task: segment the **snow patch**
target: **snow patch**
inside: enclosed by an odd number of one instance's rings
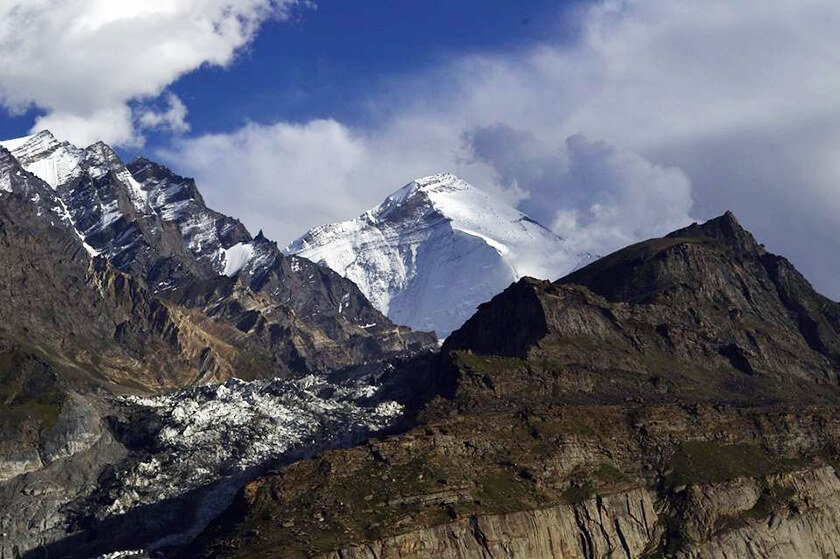
[[[453,228],[454,230],[463,232],[469,235],[477,237],[483,240],[489,245],[495,249],[502,255],[506,255],[510,253],[510,251],[507,246],[487,236],[480,233],[463,228]]]
[[[378,387],[360,381],[334,384],[318,376],[310,375],[299,379],[289,380],[274,379],[250,382],[232,379],[221,385],[196,387],[157,397],[124,397],[119,401],[138,425],[155,425],[154,454],[116,473],[119,486],[111,494],[113,498],[103,511],[106,516],[120,514],[136,506],[151,504],[233,477],[247,469],[279,458],[289,451],[304,448],[326,448],[389,426],[402,414],[403,408],[398,402],[376,399]]]
[[[148,201],[149,195],[142,187],[140,183],[135,179],[127,169],[123,168],[116,173],[116,178],[128,187],[130,197],[136,208],[141,211],[145,211],[148,207]]]
[[[18,148],[25,144],[36,135],[30,135],[23,137],[14,139],[4,140],[0,140],[0,146],[1,146],[9,151],[13,151]]]
[[[70,180],[78,172],[78,168],[82,158],[82,150],[66,142],[60,142],[46,130],[34,135],[8,141],[0,142],[18,160],[25,170],[33,174],[48,184],[54,189]]]
[[[229,277],[233,277],[237,274],[250,262],[254,255],[254,248],[253,243],[239,243],[227,249],[220,248],[222,262],[224,263],[224,268],[222,274]]]

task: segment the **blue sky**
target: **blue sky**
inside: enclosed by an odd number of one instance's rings
[[[448,170],[507,201],[566,238],[576,250],[602,253],[731,210],[772,250],[790,257],[824,292],[840,298],[840,162],[836,155],[840,140],[840,4],[835,0],[528,0],[146,0],[137,3],[108,0],[13,0],[0,4],[0,137],[15,137],[43,127],[81,146],[103,139],[129,157],[141,151],[196,179],[208,203],[285,244],[317,224],[353,218],[416,177]]]
[[[381,117],[390,108],[371,100],[388,82],[411,79],[416,74],[466,54],[504,52],[526,49],[535,43],[572,41],[577,30],[566,14],[581,3],[568,0],[468,0],[448,1],[366,0],[350,3],[339,0],[324,0],[313,9],[297,8],[288,20],[268,20],[250,44],[243,48],[229,67],[203,65],[173,82],[168,89],[187,104],[192,135],[230,131],[250,122],[268,123],[277,121],[302,122],[315,118],[331,117],[358,126]],[[20,116],[0,109],[0,126],[5,137],[27,134],[41,111],[31,110]],[[169,133],[146,132],[146,146],[123,149],[127,157],[169,142]]]
[[[351,124],[359,124],[377,116],[369,107],[370,96],[389,80],[408,79],[422,69],[438,66],[444,61],[468,53],[509,51],[545,41],[555,41],[575,32],[562,17],[564,3],[553,0],[475,0],[410,2],[403,0],[369,0],[351,3],[332,0],[319,3],[316,10],[303,10],[292,22],[268,22],[245,54],[229,69],[201,69],[177,81],[172,88],[191,108],[193,131],[198,134],[233,129],[249,121],[268,122],[279,120],[303,122],[317,117],[332,117]]]

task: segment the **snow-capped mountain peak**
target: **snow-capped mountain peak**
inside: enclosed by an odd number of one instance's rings
[[[207,208],[193,181],[178,176],[167,169],[142,158],[126,166],[112,147],[100,141],[84,148],[60,140],[46,130],[30,136],[0,142],[22,169],[50,186],[55,193],[53,205],[58,205],[90,254],[103,254],[123,270],[130,266],[143,265],[144,254],[157,253],[161,242],[168,244],[164,252],[187,251],[200,261],[201,265],[221,275],[234,275],[248,263],[242,260],[252,252],[232,248],[250,240],[250,236],[241,223]],[[171,236],[165,233],[169,228],[174,223],[181,234],[182,249],[173,245]]]
[[[389,196],[378,206],[367,212],[373,220],[387,219],[391,213],[404,208],[413,201],[418,201],[433,204],[434,199],[443,200],[447,192],[454,192],[476,190],[470,184],[449,173],[441,173],[416,179]]]
[[[99,142],[81,149],[44,132],[0,145],[0,210],[35,216],[38,227],[48,224],[66,244],[58,248],[84,260],[83,251],[97,260],[87,262],[92,271],[116,269],[149,299],[209,314],[246,338],[242,343],[268,348],[277,359],[235,365],[236,374],[249,374],[247,367],[284,374],[328,370],[366,359],[422,349],[434,343],[429,333],[415,333],[395,326],[372,307],[353,283],[303,258],[284,257],[276,243],[259,234],[253,237],[239,220],[208,208],[194,181],[141,157],[126,165],[109,145]],[[227,356],[214,357],[215,341],[210,343],[196,367],[202,382],[229,374]],[[49,185],[39,174],[53,182]]]
[[[316,227],[287,247],[284,251],[322,262],[356,283],[374,304],[394,321],[421,329],[434,329],[443,337],[457,327],[473,313],[476,307],[522,276],[556,278],[573,269],[576,260],[565,248],[563,239],[517,210],[500,197],[479,189],[449,172],[416,179],[387,197],[382,203],[353,220]]]
[[[79,166],[84,157],[83,150],[67,142],[60,142],[48,129],[33,135],[8,141],[1,141],[0,144],[12,153],[25,169],[47,183],[54,189],[80,174]]]

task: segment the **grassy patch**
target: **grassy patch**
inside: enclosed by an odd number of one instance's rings
[[[562,493],[561,497],[564,502],[571,505],[575,505],[591,499],[595,496],[595,487],[588,481],[581,484],[572,485]]]
[[[618,486],[626,486],[632,483],[629,477],[624,474],[611,464],[607,463],[601,463],[594,470],[574,472],[572,484],[561,493],[561,500],[567,504],[575,505],[590,499],[600,492],[608,492]]]
[[[729,445],[703,441],[692,441],[681,444],[672,458],[666,478],[671,486],[698,484],[713,484],[741,477],[762,477],[771,473],[793,469],[800,464],[797,460],[774,457],[759,445],[745,444],[735,444]]]
[[[15,354],[3,354],[0,358],[0,421],[11,428],[28,419],[38,421],[44,430],[52,428],[57,421],[65,396],[56,385],[55,378],[46,365],[31,358],[25,358]]]
[[[494,375],[503,374],[508,371],[513,370],[519,370],[527,368],[527,363],[524,359],[506,357],[479,355],[466,351],[454,351],[452,355],[453,362],[456,367],[462,371],[480,375]]]
[[[610,463],[601,463],[593,474],[596,481],[604,485],[621,485],[631,482],[630,478],[623,473]]]
[[[581,414],[567,413],[560,417],[555,416],[539,417],[528,417],[528,427],[533,438],[549,441],[555,441],[570,436],[593,437],[597,434],[596,428],[593,424],[594,420],[586,414]]]
[[[536,496],[533,485],[512,472],[501,471],[485,476],[479,480],[478,503],[480,512],[487,513],[501,513],[522,510],[534,505],[536,501]]]

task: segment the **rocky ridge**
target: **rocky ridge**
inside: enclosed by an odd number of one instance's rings
[[[239,221],[207,208],[194,182],[142,157],[126,166],[109,146],[101,142],[83,149],[58,140],[46,131],[27,138],[4,143],[12,149],[4,152],[14,167],[5,175],[40,191],[30,196],[39,213],[59,207],[62,224],[80,238],[91,257],[102,256],[115,268],[142,282],[146,290],[156,298],[213,320],[230,331],[225,340],[235,348],[263,356],[258,364],[238,373],[243,377],[324,371],[431,346],[431,338],[396,327],[371,306],[353,283],[304,259],[282,256],[276,245],[260,234],[253,238]],[[212,364],[203,366],[209,373],[203,381],[223,381],[230,373]]]
[[[249,484],[230,509],[188,552],[207,557],[303,557],[403,558],[522,557],[722,557],[730,558],[835,557],[840,546],[837,527],[840,414],[837,373],[838,303],[818,295],[786,259],[767,253],[729,213],[720,218],[624,249],[554,283],[523,278],[480,310],[445,342],[434,375],[441,396],[426,406],[413,430],[293,464]]]

